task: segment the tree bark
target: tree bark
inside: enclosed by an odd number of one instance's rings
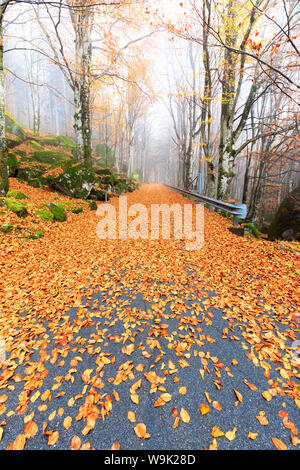
[[[1,197],[5,196],[9,188],[8,168],[7,159],[7,151],[5,131],[5,81],[3,63],[3,23],[2,25],[3,12],[0,6],[0,195]]]

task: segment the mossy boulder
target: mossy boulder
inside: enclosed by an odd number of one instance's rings
[[[15,154],[13,153],[8,153],[8,163],[9,177],[15,177],[17,174],[19,166],[19,163],[17,158]]]
[[[5,129],[7,133],[12,134],[24,141],[25,137],[26,139],[26,134],[23,128],[22,127],[14,117],[6,110],[5,111]]]
[[[83,212],[83,210],[82,206],[75,206],[74,204],[74,206],[67,208],[67,211],[71,212],[75,214],[78,214]]]
[[[6,133],[6,144],[9,149],[12,149],[20,145],[23,141],[22,139],[12,134],[8,133]]]
[[[98,206],[97,205],[96,201],[92,200],[90,200],[88,201],[89,205],[91,211],[96,211]]]
[[[103,190],[93,187],[92,191],[91,192],[91,198],[96,199],[98,201],[105,201],[105,190]]]
[[[7,209],[13,212],[19,217],[25,217],[28,215],[28,211],[25,205],[8,198],[6,198],[5,201],[5,203],[7,207]]]
[[[42,151],[43,150],[43,146],[38,142],[34,140],[31,140],[30,143],[33,148],[38,151]]]
[[[45,179],[45,178],[41,176],[42,177],[33,178],[28,180],[28,184],[32,186],[32,187],[39,188],[43,188],[46,180]]]
[[[32,156],[33,160],[43,163],[50,164],[52,164],[65,161],[67,157],[63,154],[59,152],[47,151],[42,150],[38,150],[34,152]]]
[[[243,226],[245,233],[246,233],[258,239],[260,238],[260,236],[259,232],[256,227],[253,224],[247,223],[243,225]]]
[[[70,137],[62,135],[60,135],[56,137],[58,144],[62,145],[67,148],[73,150],[71,149],[75,150],[76,148],[76,144]]]
[[[31,167],[23,167],[25,168],[18,169],[17,175],[17,179],[18,179],[21,181],[28,181],[39,177],[43,174],[45,170]]]
[[[54,221],[54,217],[53,213],[48,210],[44,210],[43,209],[39,210],[36,210],[35,212],[38,217],[43,221],[49,221],[53,222]]]
[[[95,182],[95,175],[93,169],[87,165],[82,163],[75,163],[70,161],[63,165],[62,164],[63,173],[56,177],[50,176],[47,177],[47,180],[52,189],[56,190],[70,197],[82,199],[86,199],[89,197]]]
[[[54,220],[61,222],[63,222],[67,220],[67,215],[64,208],[61,204],[49,203],[47,205],[54,218]]]
[[[300,185],[286,197],[281,204],[270,225],[268,234],[268,238],[271,240],[281,239],[294,240],[300,240]]]

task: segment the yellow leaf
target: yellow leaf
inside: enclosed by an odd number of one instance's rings
[[[71,426],[72,422],[72,418],[69,416],[67,416],[64,420],[64,424],[63,422],[64,428],[68,430]]]
[[[133,403],[138,404],[139,404],[139,396],[136,394],[131,394],[131,397],[130,397]]]
[[[134,412],[130,411],[128,413],[128,418],[130,422],[135,423],[136,421],[136,417]]]
[[[234,440],[236,436],[236,432],[237,428],[236,427],[231,431],[227,431],[229,432],[225,433],[225,437],[230,441],[233,441]]]
[[[187,411],[183,408],[181,408],[180,415],[180,417],[184,423],[189,423],[190,419],[190,417]]]

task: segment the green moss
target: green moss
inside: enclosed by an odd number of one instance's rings
[[[51,164],[65,161],[67,157],[61,153],[60,152],[44,151],[39,150],[34,152],[32,158],[37,161],[43,163]]]
[[[6,132],[7,132],[16,136],[24,140],[26,136],[26,134],[23,128],[22,127],[14,117],[6,110],[5,111],[5,126]]]
[[[46,178],[40,177],[36,178],[33,178],[29,180],[28,179],[28,184],[32,186],[33,187],[38,188],[42,188],[44,187],[45,179]]]
[[[246,232],[252,236],[258,239],[260,238],[260,235],[256,227],[253,225],[249,223],[246,223],[243,227],[245,231]]]
[[[6,144],[9,149],[12,149],[16,147],[22,143],[22,139],[21,138],[16,136],[12,134],[6,133]]]
[[[9,223],[5,223],[1,228],[0,226],[0,232],[5,233],[11,233],[13,229],[13,224]]]
[[[72,207],[66,210],[71,212],[77,214],[84,212],[83,211],[83,210],[82,206],[76,206]]]
[[[20,217],[25,217],[28,215],[28,211],[26,207],[22,204],[6,197],[5,202],[8,209],[9,210],[15,213]]]
[[[67,220],[67,215],[65,211],[63,206],[59,204],[49,203],[47,205],[50,211],[53,215],[54,216],[54,220],[61,222],[63,222]]]
[[[96,211],[98,206],[97,207],[97,203],[93,200],[90,200],[88,201],[89,205],[91,211]]]
[[[18,160],[15,154],[13,153],[8,153],[8,163],[9,177],[14,177],[18,174],[17,173],[19,166]]]
[[[95,181],[95,177],[94,172],[92,168],[82,163],[79,164],[72,161],[67,161],[61,166],[64,172],[57,177],[48,176],[47,179],[48,182],[53,189],[58,191],[68,196],[77,198],[82,199],[86,199],[90,194]]]
[[[54,217],[53,213],[47,210],[36,210],[35,212],[38,217],[43,221],[49,221],[53,222],[54,221]]]
[[[12,198],[21,200],[28,199],[28,197],[23,193],[19,191],[14,190],[10,190],[7,194],[7,197],[12,197]]]
[[[32,147],[36,150],[41,151],[39,150],[43,150],[43,149],[42,145],[37,142],[33,140],[31,140],[30,143]]]
[[[97,199],[99,201],[105,201],[105,191],[103,190],[98,189],[94,188],[93,188],[91,192],[91,195]]]
[[[28,181],[41,176],[45,170],[44,168],[42,169],[27,167],[26,167],[18,170],[17,175],[17,179],[19,179],[21,181]]]
[[[23,157],[23,158],[27,156],[26,151],[20,149],[17,149],[16,148],[15,153],[21,157]]]
[[[113,174],[111,170],[108,168],[95,168],[95,174],[99,176],[111,176]]]
[[[56,137],[56,141],[57,140],[59,144],[63,144],[66,147],[72,149],[76,149],[76,143],[69,137],[61,135],[60,135]]]

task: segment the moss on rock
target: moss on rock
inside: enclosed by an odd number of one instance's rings
[[[268,237],[271,241],[272,240],[283,238],[300,240],[300,184],[296,189],[289,194],[283,201],[279,207],[277,212],[274,217],[269,228]]]
[[[54,220],[61,222],[63,222],[67,220],[67,215],[63,206],[59,204],[49,203],[47,205],[51,213],[53,214]]]
[[[6,205],[8,209],[9,210],[13,212],[19,217],[25,217],[28,215],[28,211],[26,207],[22,204],[11,199],[7,198],[5,200]]]
[[[48,210],[44,210],[40,209],[42,210],[36,210],[35,212],[38,217],[43,221],[49,221],[53,222],[54,221],[54,217],[53,213]]]
[[[7,133],[12,134],[23,140],[26,138],[26,134],[23,128],[22,127],[14,117],[6,110],[5,111],[5,128]]]
[[[21,200],[28,199],[28,196],[27,196],[23,193],[21,191],[11,190],[7,192],[7,197],[12,197],[12,198]]]
[[[4,225],[0,227],[0,232],[7,234],[5,233],[11,233],[13,229],[13,224],[11,223],[5,223]]]
[[[76,163],[69,161],[62,165],[63,173],[56,177],[47,177],[47,181],[52,188],[70,197],[82,199],[87,199],[89,196],[93,187],[95,180],[95,176],[94,172],[92,168],[82,163]]]
[[[15,154],[13,153],[8,153],[8,163],[9,177],[14,177],[18,174],[17,173],[19,167],[19,163],[17,158]]]

